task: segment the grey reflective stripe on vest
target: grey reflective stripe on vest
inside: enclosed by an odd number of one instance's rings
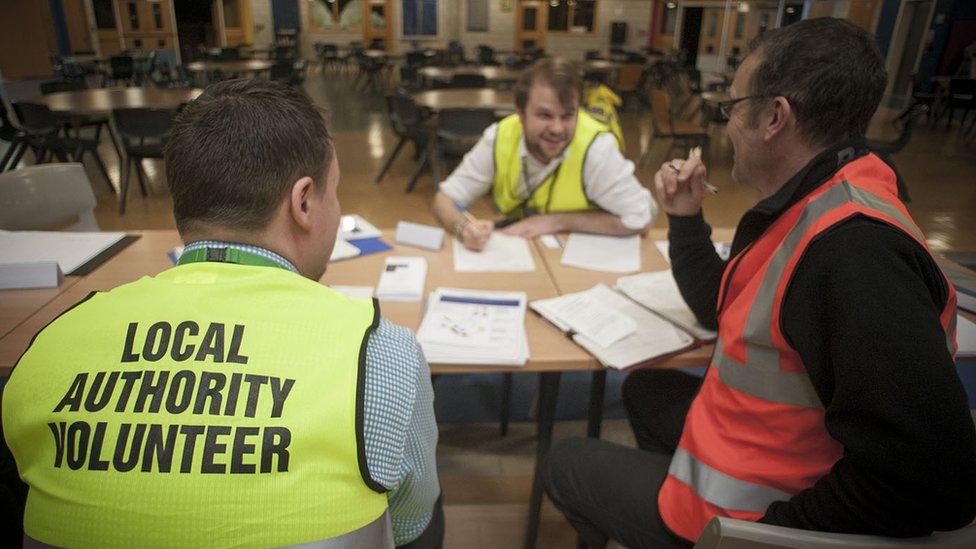
[[[330,539],[289,546],[288,549],[353,549],[394,548],[391,519],[388,508],[380,517],[368,524],[354,531]],[[22,547],[32,549],[56,549],[54,546],[38,541],[25,534]],[[212,540],[215,545],[219,545],[220,538]],[[133,545],[138,546],[138,540],[131,540]]]
[[[679,447],[672,458],[668,473],[691,487],[699,497],[711,504],[726,510],[753,512],[763,514],[772,502],[779,501],[788,501],[792,496],[788,493],[772,488],[734,478],[697,460],[685,450]]]
[[[780,369],[780,352],[772,345],[772,317],[777,288],[785,273],[788,264],[800,242],[814,223],[829,211],[850,202],[876,210],[894,219],[900,228],[925,242],[918,228],[896,208],[876,195],[843,181],[836,184],[805,206],[795,225],[774,253],[752,304],[742,336],[746,347],[747,365],[740,365],[722,352],[722,341],[717,341],[713,362],[723,383],[736,390],[768,401],[823,410],[823,405],[816,393],[806,372],[787,372]]]

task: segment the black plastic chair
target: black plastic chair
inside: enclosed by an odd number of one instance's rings
[[[108,116],[72,115],[71,120],[64,123],[64,129],[68,134],[72,130],[78,130],[88,128],[94,128],[94,138],[96,142],[100,142],[101,133],[102,127],[107,128],[111,134],[111,128],[109,124]],[[40,90],[43,95],[68,91],[80,91],[88,89],[87,83],[81,79],[73,79],[71,80],[64,80],[44,82],[40,84]],[[112,143],[121,158],[120,152],[113,138]]]
[[[392,129],[399,139],[393,150],[384,163],[380,171],[375,178],[375,183],[380,183],[395,159],[408,141],[413,141],[415,150],[415,159],[419,156],[421,151],[425,149],[429,137],[425,125],[429,117],[428,113],[419,107],[410,96],[404,93],[395,93],[386,96],[389,117]]]
[[[444,156],[460,157],[464,154],[478,141],[485,129],[496,121],[495,110],[491,108],[452,108],[441,110],[438,114],[436,136],[433,144],[432,171],[436,183],[441,182],[441,164]],[[408,186],[407,193],[412,189]]]
[[[27,102],[16,102],[13,106],[23,129],[29,146],[34,150],[38,163],[43,163],[47,157],[55,157],[63,163],[70,159],[77,162],[82,162],[85,152],[89,153],[95,160],[108,186],[113,189],[104,163],[97,152],[98,139],[79,136],[61,136],[60,131],[63,126],[64,119],[54,114],[46,105]],[[20,154],[13,161],[14,166],[20,159]]]
[[[338,66],[341,60],[339,54],[338,46],[334,44],[328,43],[316,42],[314,46],[320,62],[323,68],[328,67],[333,67]]]
[[[939,116],[940,119],[947,111],[949,115],[946,125],[947,128],[951,126],[956,110],[960,108],[963,112],[962,118],[960,122],[961,126],[965,126],[965,121],[970,112],[976,108],[976,78],[953,78],[949,83],[948,90],[943,109]]]
[[[410,91],[414,91],[418,90],[422,87],[418,69],[417,67],[406,65],[399,66],[400,86],[405,88]]]
[[[464,89],[483,88],[487,86],[487,78],[481,74],[458,73],[453,75],[448,85],[449,88],[460,88]]]
[[[130,108],[128,109],[113,109],[112,116],[125,152],[125,168],[121,183],[119,197],[119,214],[124,215],[131,168],[134,163],[142,195],[147,196],[144,174],[140,164],[143,159],[162,159],[165,141],[177,111],[168,109]]]
[[[14,126],[8,115],[5,104],[0,100],[0,140],[8,142],[9,146],[3,157],[0,160],[0,172],[6,171],[9,163],[9,169],[15,169],[16,163],[9,162],[17,155],[17,163],[24,152],[17,153],[20,151],[24,151],[28,146],[25,132]]]
[[[468,60],[465,57],[465,50],[463,45],[457,41],[450,41],[448,47],[448,51],[449,63],[453,65],[465,65],[469,64]]]
[[[495,57],[495,52],[492,47],[485,45],[479,45],[477,48],[477,56],[478,64],[483,65],[497,66],[500,64]]]
[[[599,50],[587,50],[584,55],[586,61],[598,60],[602,60],[603,56]]]
[[[423,51],[411,51],[406,53],[405,58],[405,62],[406,66],[415,67],[424,67],[427,63],[427,54]]]
[[[227,61],[238,60],[243,59],[239,48],[235,47],[222,47],[219,51],[215,57],[216,60]]]
[[[108,83],[116,84],[120,81],[126,85],[130,84],[135,75],[135,63],[133,57],[126,55],[119,55],[110,57],[110,69],[107,77]]]

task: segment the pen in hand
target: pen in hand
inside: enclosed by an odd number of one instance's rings
[[[701,147],[697,146],[690,149],[688,159],[696,158],[699,159],[701,158]],[[703,181],[703,186],[710,194],[715,195],[719,193],[718,188],[713,185],[707,181]],[[670,163],[669,167],[674,170],[676,174],[680,173],[680,169],[672,163]]]
[[[465,207],[460,204],[455,200],[453,203],[455,207],[470,224],[475,231],[479,234],[484,234],[479,225],[479,220],[467,211]]]

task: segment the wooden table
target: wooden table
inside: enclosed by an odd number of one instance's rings
[[[478,74],[484,76],[488,82],[509,82],[517,80],[522,71],[504,67],[492,66],[484,66],[480,67],[424,67],[418,70],[418,74],[425,79],[429,81],[439,81],[444,82],[449,81],[457,74]]]
[[[588,60],[583,63],[584,70],[591,71],[597,71],[612,72],[618,69],[620,64],[614,61],[602,60]]]
[[[269,70],[275,63],[275,61],[262,59],[241,59],[239,60],[212,60],[192,62],[186,65],[186,69],[193,72],[211,72],[220,71],[233,74],[244,73],[255,73]]]
[[[485,88],[475,88],[473,89],[453,89],[431,90],[419,92],[412,96],[418,106],[425,107],[435,112],[447,108],[491,108],[501,111],[514,111],[514,92]]]
[[[59,92],[36,98],[32,102],[47,105],[53,112],[81,116],[97,116],[110,114],[112,109],[121,108],[175,108],[194,99],[202,93],[203,89],[193,88],[184,89],[172,88],[115,87],[106,88]]]

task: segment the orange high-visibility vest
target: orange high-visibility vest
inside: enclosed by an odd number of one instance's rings
[[[719,332],[709,370],[686,418],[683,432],[657,500],[662,519],[673,532],[690,541],[697,540],[707,523],[716,515],[744,520],[759,520],[773,501],[785,501],[826,475],[842,454],[843,447],[826,432],[825,411],[798,353],[790,346],[781,330],[781,308],[794,271],[810,243],[829,229],[859,214],[899,228],[928,250],[923,234],[897,197],[896,176],[892,169],[872,153],[845,164],[823,185],[783,213],[760,238],[730,261],[724,273],[718,302]],[[946,278],[947,302],[940,316],[950,353],[955,354],[956,293]]]

